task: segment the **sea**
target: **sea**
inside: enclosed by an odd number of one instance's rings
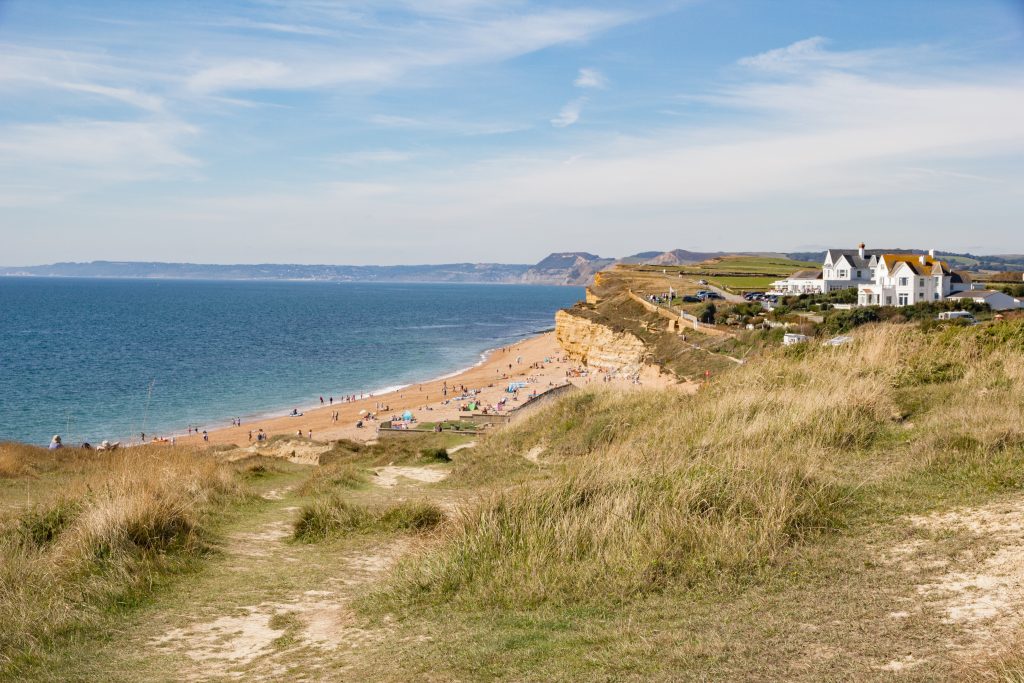
[[[196,425],[207,429],[229,426],[231,418],[254,419],[319,405],[319,397],[381,392],[457,372],[480,362],[484,353],[553,327],[554,312],[583,298],[583,288],[525,285],[63,279],[37,278],[0,278],[0,440],[46,444],[55,433],[67,443],[138,440],[139,434],[171,436]]]

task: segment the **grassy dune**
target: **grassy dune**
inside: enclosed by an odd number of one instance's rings
[[[207,551],[206,524],[210,515],[227,504],[247,497],[237,482],[235,469],[191,450],[161,448],[124,450],[111,453],[65,449],[53,452],[27,446],[0,443],[0,477],[10,490],[20,490],[22,484],[33,494],[0,511],[0,669],[17,671],[20,663],[28,663],[52,640],[82,632],[108,615],[138,603],[163,576],[187,569]]]

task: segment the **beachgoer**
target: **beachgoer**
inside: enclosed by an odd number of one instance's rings
[[[311,428],[308,432],[308,437],[311,441],[312,439],[312,432]]]
[[[141,440],[144,444],[145,441],[145,432],[141,433]]]
[[[252,430],[249,430],[248,433],[248,441],[251,442],[253,437]]]
[[[208,432],[204,429],[202,433],[204,443],[209,441],[209,439]]]
[[[323,405],[325,401],[323,396],[321,396],[319,397],[321,405]]]
[[[333,405],[333,396],[330,396],[329,401],[330,401],[330,405]]]
[[[56,450],[62,448],[63,446],[60,435],[54,435],[52,438],[50,443],[48,447],[49,450]]]

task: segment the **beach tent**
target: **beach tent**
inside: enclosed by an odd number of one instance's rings
[[[413,415],[411,411],[407,410],[403,413],[403,420],[410,421],[413,419]]]

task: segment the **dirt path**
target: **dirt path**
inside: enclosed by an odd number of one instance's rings
[[[909,518],[914,537],[891,549],[889,559],[913,577],[919,599],[918,606],[938,610],[944,624],[954,627],[956,635],[948,640],[947,646],[962,661],[970,661],[1005,646],[1024,625],[1024,498],[1017,497],[988,505],[958,509],[938,514]],[[900,612],[899,618],[910,616],[908,612]]]
[[[290,480],[269,482],[264,488],[262,509],[229,528],[221,544],[222,553],[209,566],[161,595],[152,607],[140,611],[123,637],[89,658],[84,673],[87,680],[226,681],[333,680],[345,671],[366,647],[387,638],[390,629],[386,623],[370,626],[352,611],[350,604],[410,547],[408,537],[360,538],[313,544],[296,543],[290,536],[303,499],[296,492],[302,476],[292,476]],[[433,496],[424,486],[444,478],[448,472],[441,468],[390,468],[384,468],[389,483],[353,495],[376,500],[414,495]]]

